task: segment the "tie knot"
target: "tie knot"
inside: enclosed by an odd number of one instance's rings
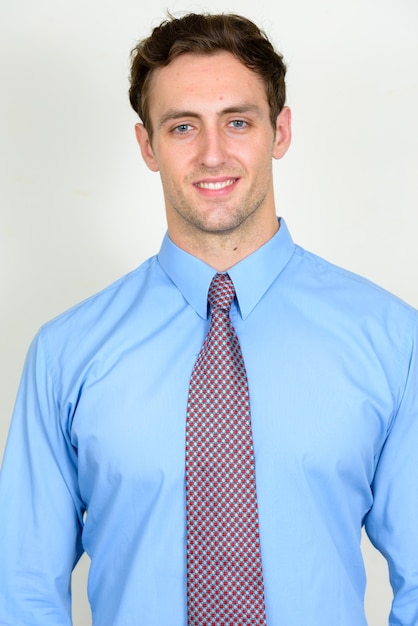
[[[217,273],[213,278],[210,285],[208,293],[208,299],[212,309],[221,309],[229,311],[230,308],[235,295],[235,291],[233,283],[228,274],[223,274]]]

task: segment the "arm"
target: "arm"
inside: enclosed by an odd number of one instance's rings
[[[366,530],[372,542],[387,559],[394,598],[389,621],[390,626],[416,626],[418,622],[418,353],[418,335],[416,327],[404,366],[399,372],[403,382],[400,388],[397,411],[377,466],[373,483],[374,504],[366,520]]]
[[[69,626],[71,622],[71,594],[70,589],[71,573],[82,553],[81,534],[83,510],[77,487],[77,454],[70,441],[65,418],[60,409],[56,382],[53,378],[42,343],[42,332],[31,346],[24,369],[0,475],[0,507],[1,515],[0,544],[0,625],[7,626]]]

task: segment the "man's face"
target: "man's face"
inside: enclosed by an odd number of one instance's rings
[[[272,179],[272,158],[280,158],[286,151],[290,141],[290,113],[286,107],[279,116],[276,131],[272,127],[268,102],[263,81],[227,51],[211,55],[183,54],[167,66],[156,71],[152,78],[149,105],[153,133],[152,146],[143,125],[137,125],[137,135],[143,156],[150,169],[160,172],[165,200],[169,232],[173,240],[181,245],[182,235],[224,234],[237,230],[259,229],[265,219],[275,219]]]

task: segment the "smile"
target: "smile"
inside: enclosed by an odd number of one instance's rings
[[[229,179],[221,181],[211,182],[201,182],[195,183],[195,186],[203,189],[214,190],[218,190],[223,189],[234,184],[238,180],[235,178],[231,179]]]

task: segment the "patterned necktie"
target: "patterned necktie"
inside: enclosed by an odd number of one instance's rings
[[[187,562],[188,626],[266,625],[264,594],[259,539],[257,504],[248,388],[245,367],[237,336],[230,320],[229,310],[235,294],[234,286],[228,274],[215,274],[207,296],[211,307],[211,322],[210,329],[192,372],[189,391],[186,436]]]

